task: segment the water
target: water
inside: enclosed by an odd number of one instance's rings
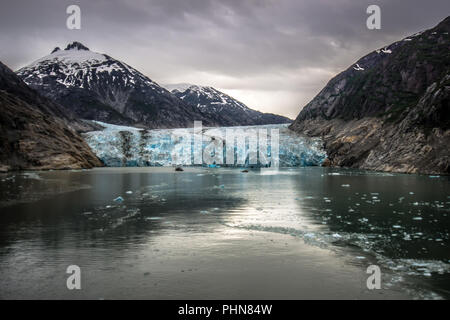
[[[306,167],[274,170],[256,169],[244,174],[237,168],[188,168],[183,172],[176,172],[171,168],[103,168],[91,170],[14,173],[0,176],[0,298],[81,298],[98,299],[121,298],[212,298],[361,298],[365,299],[396,298],[431,299],[450,298],[450,255],[449,246],[450,182],[448,177],[433,177],[418,175],[387,174],[352,170]],[[82,290],[70,291],[66,289],[66,267],[73,264],[79,265],[82,271]],[[382,290],[366,289],[366,268],[373,263],[382,269]]]

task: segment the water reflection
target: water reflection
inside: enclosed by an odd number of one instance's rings
[[[343,285],[344,294],[361,294],[361,288],[350,285],[356,269],[348,269],[348,261],[363,271],[367,263],[381,264],[391,276],[388,284],[394,286],[398,277],[412,289],[415,297],[449,297],[449,233],[450,183],[447,177],[431,178],[426,176],[377,174],[352,170],[309,168],[283,169],[277,172],[260,169],[244,173],[236,169],[214,169],[190,168],[179,174],[171,168],[130,168],[12,174],[2,176],[0,184],[0,273],[0,297],[36,297],[43,291],[42,297],[70,297],[65,287],[65,274],[61,272],[70,264],[80,264],[91,287],[75,297],[122,297],[126,292],[130,297],[151,298],[183,297],[185,291],[203,298],[231,294],[247,292],[249,298],[264,294],[259,288],[241,288],[235,277],[243,273],[254,280],[268,272],[276,279],[281,271],[288,277],[303,277],[297,270],[311,270],[304,276],[313,279],[319,265],[328,265],[326,272],[336,272],[336,286],[317,293],[317,297],[336,295]],[[267,294],[279,292],[277,297],[302,294],[300,283],[287,283],[282,291],[280,279],[268,287]],[[346,267],[341,270],[335,260],[317,248],[328,248],[344,257]],[[222,283],[212,275],[214,270],[222,270],[225,279]],[[183,275],[196,273],[203,284],[195,283]],[[311,249],[297,248],[299,240],[308,244]],[[207,288],[207,284],[213,282],[223,290]],[[245,273],[247,263],[256,269]],[[278,262],[290,260],[281,269]]]

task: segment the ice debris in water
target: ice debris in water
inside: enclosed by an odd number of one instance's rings
[[[426,260],[404,259],[397,259],[391,260],[387,259],[383,262],[391,269],[397,271],[402,271],[410,275],[421,275],[429,277],[434,273],[443,274],[450,273],[450,265],[444,262],[437,260]]]
[[[118,196],[118,197],[113,200],[113,201],[118,202],[122,202],[125,200],[120,196]]]
[[[133,194],[133,192],[131,191],[126,191],[126,194]]]
[[[96,155],[108,166],[114,167],[129,166],[171,166],[181,161],[185,166],[193,163],[195,150],[193,128],[179,129],[163,129],[147,130],[131,127],[120,126],[97,122],[106,129],[85,133],[84,136],[87,142]],[[267,159],[271,158],[271,129],[279,129],[279,167],[287,167],[320,165],[327,156],[320,138],[310,138],[299,135],[289,130],[286,125],[266,125],[264,126],[246,126],[229,128],[234,130],[241,129],[240,133],[235,133],[241,136],[251,130],[266,129],[268,134]],[[239,143],[234,144],[235,165],[241,168],[251,166],[248,162],[249,146],[248,140],[243,146]],[[203,128],[203,139],[202,145],[203,149],[211,143],[211,135],[216,139],[217,135],[212,133],[213,128]],[[245,165],[237,164],[236,159],[242,155],[247,156]],[[217,128],[225,137],[227,127]],[[213,169],[224,165],[217,164],[209,164]],[[224,155],[223,159],[226,163],[226,145],[223,149]],[[258,155],[260,144],[252,140],[256,145]],[[194,138],[202,138],[199,134]],[[221,139],[224,145],[227,143]]]
[[[341,187],[350,187],[350,185],[348,184],[342,184]]]
[[[341,238],[342,236],[340,234],[336,233],[335,232],[332,236],[336,238]]]

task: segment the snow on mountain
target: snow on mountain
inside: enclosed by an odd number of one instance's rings
[[[206,126],[247,125],[287,123],[291,120],[278,115],[266,114],[250,109],[244,104],[213,88],[184,84],[166,87],[172,92],[162,87],[143,74],[128,65],[105,54],[94,52],[79,42],[73,42],[63,50],[56,48],[48,55],[17,71],[17,75],[31,87],[43,95],[59,103],[72,111],[80,118],[121,125],[127,125],[150,128],[161,128],[192,127],[194,121],[202,121]]]
[[[68,45],[64,51],[57,48],[49,55],[45,56],[16,72],[26,83],[34,85],[42,84],[43,85],[48,76],[53,77],[58,77],[57,82],[67,87],[91,88],[95,85],[90,83],[94,81],[97,74],[106,73],[112,76],[113,82],[120,77],[124,85],[130,87],[140,81],[162,91],[161,87],[136,70],[122,62],[115,60],[104,54],[93,52],[79,43],[75,42]]]
[[[289,123],[292,121],[285,117],[268,113],[264,113],[251,109],[241,102],[226,94],[212,87],[206,86],[201,86],[182,83],[184,84],[166,85],[165,87],[170,90],[173,94],[187,103],[205,113],[224,126],[249,125],[280,124],[278,123]]]
[[[102,165],[76,130],[86,130],[98,128],[97,124],[92,126],[76,119],[68,110],[39,94],[30,88],[11,70],[0,62],[0,106],[1,110],[0,123],[0,167],[3,171],[25,169],[32,170],[74,168],[89,168]]]
[[[189,88],[189,87],[194,86],[193,84],[185,83],[180,83],[176,84],[167,84],[163,85],[167,90],[171,91],[171,92],[175,90],[178,91],[183,92]]]
[[[78,42],[73,42],[63,50],[56,48],[48,55],[17,71],[17,75],[23,79],[27,84],[42,94],[58,102],[72,110],[81,118],[103,121],[118,124],[134,125],[153,128],[182,127],[192,126],[194,120],[199,120],[211,125],[216,123],[211,122],[195,108],[184,103],[168,91],[135,69],[122,62],[107,55],[94,52]]]
[[[303,108],[290,128],[298,133],[323,137],[331,165],[382,171],[434,174],[450,174],[450,151],[449,147],[450,127],[449,107],[450,95],[450,39],[448,35],[450,31],[450,17],[447,17],[435,27],[413,35],[369,53],[329,81],[325,87]]]

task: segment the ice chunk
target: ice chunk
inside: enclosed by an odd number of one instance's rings
[[[118,202],[122,202],[125,200],[120,196],[116,197],[113,201]]]

